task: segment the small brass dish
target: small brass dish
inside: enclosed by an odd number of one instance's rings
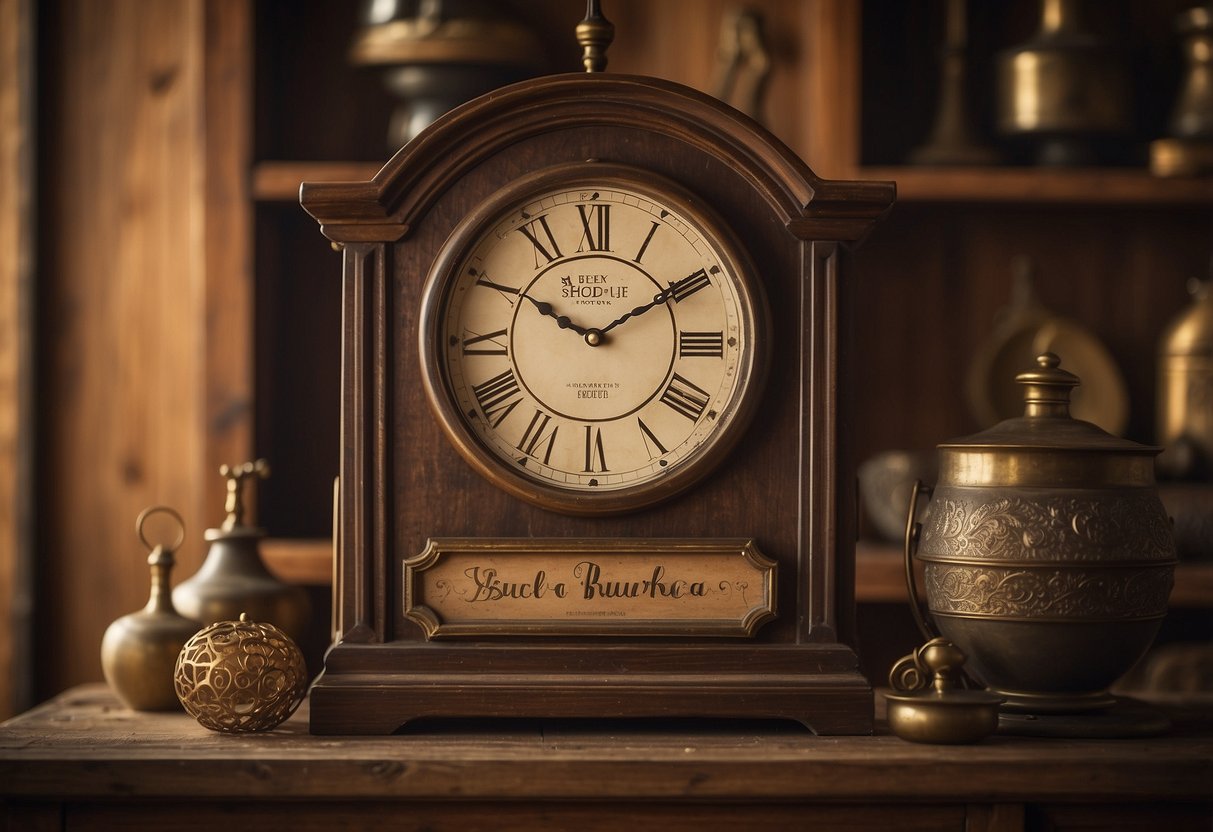
[[[895,664],[890,674],[890,683],[897,692],[886,694],[888,724],[893,733],[906,741],[935,744],[964,744],[976,742],[994,733],[999,727],[999,708],[1003,698],[983,690],[963,689],[961,668],[965,660],[964,654],[952,643],[942,638],[935,638]]]
[[[907,694],[887,694],[887,721],[891,730],[902,739],[913,742],[937,744],[964,744],[976,742],[994,733],[998,729],[1000,697],[979,690],[952,690],[942,693],[931,691]]]

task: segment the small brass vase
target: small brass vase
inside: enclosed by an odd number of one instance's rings
[[[150,552],[148,562],[151,569],[151,590],[148,602],[143,610],[123,616],[110,624],[102,638],[101,661],[104,675],[111,688],[128,707],[135,710],[168,710],[181,707],[174,689],[174,667],[181,649],[201,627],[201,623],[179,615],[174,606],[170,591],[170,575],[174,562],[173,553],[184,538],[184,525],[176,511],[163,505],[145,509],[136,520],[136,532]],[[175,520],[180,531],[175,542],[170,546],[149,544],[144,532],[145,521],[157,512],[167,514]]]
[[[1194,280],[1188,285],[1194,301],[1171,321],[1161,337],[1158,360],[1158,386],[1157,439],[1166,449],[1160,459],[1160,470],[1169,478],[1213,482],[1213,283]]]
[[[1004,700],[1003,714],[1071,714],[1111,708],[1116,702],[1107,689],[1142,656],[1151,643],[1167,611],[1176,558],[1171,528],[1154,480],[1154,460],[1160,449],[1117,438],[1069,415],[1069,395],[1079,378],[1061,368],[1057,355],[1043,353],[1034,369],[1017,375],[1026,403],[1024,416],[1005,420],[987,431],[939,445],[939,476],[921,525],[913,521],[922,489],[914,488],[906,530],[906,553],[923,563],[929,614],[939,632],[968,656],[967,669]]]
[[[1151,171],[1159,176],[1189,176],[1213,172],[1213,4],[1189,8],[1177,17],[1177,31],[1183,39],[1183,53],[1186,63],[1184,80],[1169,123],[1168,136],[1151,142]]]
[[[243,487],[247,478],[268,476],[269,469],[264,460],[232,467],[223,465],[219,471],[227,482],[227,517],[220,528],[207,529],[203,537],[211,543],[206,559],[197,573],[174,590],[173,601],[181,612],[207,624],[219,621],[238,620],[243,612],[255,620],[274,624],[297,641],[305,634],[311,606],[303,588],[283,583],[268,571],[260,555],[258,541],[266,535],[263,529],[243,524]]]

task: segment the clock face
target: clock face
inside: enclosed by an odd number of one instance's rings
[[[713,467],[743,429],[760,391],[766,327],[761,293],[737,249],[710,215],[677,187],[626,168],[590,163],[549,172],[507,189],[456,230],[430,276],[423,310],[422,357],[431,401],[452,440],[473,465],[501,487],[548,508],[578,513],[616,512],[647,505],[683,490]]]

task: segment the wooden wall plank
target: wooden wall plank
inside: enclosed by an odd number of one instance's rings
[[[29,489],[32,473],[31,369],[33,238],[33,9],[32,0],[0,0],[0,719],[5,719],[33,703],[30,667],[32,591],[31,504]]]
[[[39,684],[43,696],[82,681],[100,679],[99,641],[108,622],[145,604],[149,585],[145,553],[134,533],[133,521],[141,509],[156,502],[172,505],[184,515],[189,529],[177,577],[188,575],[200,560],[202,512],[204,325],[204,190],[202,102],[202,0],[174,0],[151,4],[136,0],[61,0],[41,6],[46,21],[45,66],[53,68],[43,89],[42,223],[55,232],[42,235],[40,428],[44,431],[40,469]]]
[[[252,11],[248,0],[211,0],[204,8],[204,108],[205,154],[197,159],[205,168],[205,379],[205,440],[203,478],[204,514],[198,519],[199,529],[219,525],[224,516],[225,488],[217,473],[221,463],[236,464],[253,458],[253,333],[254,307],[252,221],[249,174],[253,145],[251,79],[253,70]],[[256,518],[254,489],[247,496]]]

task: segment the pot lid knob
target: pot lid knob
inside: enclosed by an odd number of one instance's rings
[[[1060,359],[1055,353],[1045,352],[1036,357],[1037,368],[1020,373],[1016,377],[1016,382],[1024,386],[1025,417],[1047,417],[1070,418],[1069,410],[1071,390],[1081,382],[1077,375],[1060,368]]]
[[[244,486],[246,479],[253,478],[267,479],[270,474],[269,463],[264,459],[259,459],[254,462],[246,462],[232,467],[226,464],[220,465],[219,474],[226,479],[227,492],[225,504],[226,518],[220,528],[224,531],[230,531],[244,526],[243,519],[245,510],[244,493]]]

